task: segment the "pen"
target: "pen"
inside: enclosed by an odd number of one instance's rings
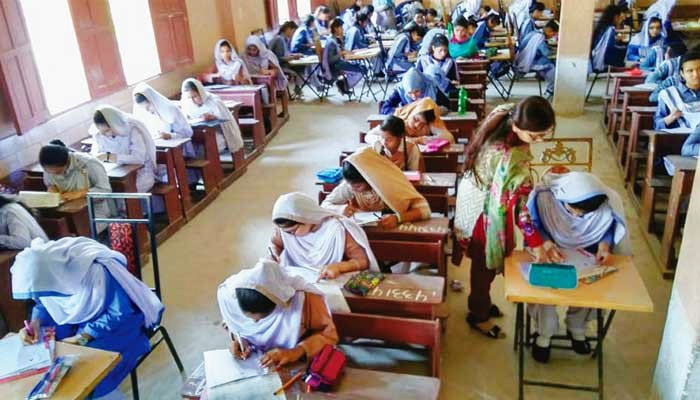
[[[380,219],[383,217],[379,214],[375,213],[373,213],[374,216]]]
[[[30,323],[26,320],[24,320],[24,326],[27,332],[30,336],[34,337],[35,335],[34,329],[31,327]]]
[[[240,348],[241,354],[243,354],[245,350],[244,351],[244,346],[241,338],[239,334],[237,333],[238,332],[234,333],[235,338],[238,343]]]
[[[283,392],[299,379],[303,375],[304,371],[300,371],[285,383],[284,382],[283,386],[276,390],[272,395],[276,396]]]
[[[276,256],[275,255],[271,247],[267,246],[269,247],[267,248],[272,260],[274,261],[278,261],[278,257]]]

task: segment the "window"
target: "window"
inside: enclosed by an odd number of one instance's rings
[[[278,24],[282,24],[290,19],[288,0],[277,0],[277,20]]]
[[[164,72],[171,71],[179,67],[193,63],[192,44],[185,2],[184,0],[149,0],[151,15],[159,57],[161,69]]]
[[[21,0],[23,12],[37,67],[43,88],[43,92],[48,109],[51,114],[56,114],[79,104],[90,100],[90,93],[68,2],[64,0]]]
[[[306,15],[311,14],[312,10],[311,9],[311,1],[309,0],[296,0],[297,10],[297,14],[300,18]]]
[[[109,5],[113,22],[124,74],[127,84],[133,84],[161,73],[158,53],[148,0],[109,0]]]

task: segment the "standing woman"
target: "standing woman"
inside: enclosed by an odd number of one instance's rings
[[[182,95],[181,100],[182,109],[189,119],[195,119],[214,120],[225,121],[220,125],[221,129],[217,130],[216,137],[217,147],[220,153],[228,148],[231,153],[238,151],[244,144],[239,126],[228,109],[219,97],[206,91],[203,85],[196,79],[192,78],[188,78],[181,84],[181,91]]]
[[[102,105],[97,107],[93,117],[93,122],[89,131],[96,141],[90,152],[103,162],[111,162],[121,165],[131,164],[144,166],[137,171],[136,187],[139,193],[146,193],[150,191],[156,181],[156,148],[153,140],[145,125],[131,115],[109,105]]]
[[[30,246],[31,241],[36,238],[40,238],[44,240],[48,240],[47,236],[32,214],[31,210],[25,207],[22,203],[16,202],[4,196],[0,195],[0,249],[13,250],[20,250]]]
[[[618,45],[616,41],[616,28],[622,23],[624,16],[622,9],[618,6],[610,5],[604,11],[594,30],[593,35],[591,59],[592,70],[598,72],[602,72],[606,70],[608,66],[623,67],[626,51],[626,47],[622,45]]]
[[[538,263],[550,260],[543,246],[543,241],[532,221],[527,208],[528,195],[532,189],[529,168],[531,156],[528,145],[552,135],[555,125],[554,112],[549,102],[541,97],[533,96],[524,99],[513,108],[512,104],[501,105],[490,113],[471,140],[467,149],[466,173],[459,186],[455,218],[455,233],[464,252],[471,260],[470,284],[471,290],[468,300],[467,323],[482,334],[494,339],[506,337],[500,327],[492,322],[491,318],[502,316],[501,310],[491,302],[490,291],[491,284],[496,275],[503,272],[505,259],[515,246],[514,222],[522,230],[526,245],[534,251]]]
[[[43,177],[44,183],[49,192],[59,193],[64,202],[86,197],[88,192],[105,193],[111,193],[112,191],[108,175],[102,162],[89,154],[73,151],[65,146],[60,140],[54,140],[48,145],[41,148],[39,155],[39,162],[44,172]],[[94,202],[97,216],[105,218],[114,215],[113,204],[111,200],[103,199]]]
[[[34,300],[36,304],[32,311],[31,324],[32,334],[25,328],[20,329],[19,338],[26,344],[38,342],[41,327],[55,327],[56,339],[67,343],[120,353],[121,358],[113,370],[108,373],[94,389],[92,398],[99,398],[117,391],[109,398],[119,398],[118,386],[137,364],[141,356],[151,349],[144,330],[159,323],[165,307],[146,285],[128,272],[124,255],[110,249],[94,240],[83,237],[68,237],[55,241],[34,240],[30,247],[19,253],[11,269],[13,299]]]
[[[245,45],[245,50],[241,58],[244,62],[249,72],[253,75],[268,75],[275,79],[275,90],[286,90],[287,84],[287,79],[275,54],[269,50],[258,36],[254,35],[250,35],[246,40]]]
[[[221,39],[215,43],[214,54],[215,65],[217,70],[215,74],[222,84],[234,85],[237,84],[251,84],[250,76],[242,60],[239,58],[230,42],[226,39]]]

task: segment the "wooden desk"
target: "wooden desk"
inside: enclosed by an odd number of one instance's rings
[[[609,264],[617,267],[618,271],[590,285],[580,283],[575,290],[559,290],[532,286],[526,282],[520,271],[520,264],[531,260],[529,255],[522,251],[516,251],[505,261],[505,295],[507,300],[517,303],[515,345],[519,352],[519,399],[524,399],[524,385],[541,386],[597,392],[602,400],[604,387],[603,376],[603,342],[613,318],[617,310],[636,312],[652,312],[654,307],[647,290],[631,258],[627,256],[613,256]],[[597,343],[594,349],[598,365],[598,386],[588,386],[564,384],[524,379],[524,348],[529,338],[526,338],[525,325],[526,317],[524,303],[594,308],[597,316],[597,335],[593,338]],[[603,320],[602,309],[610,310],[607,320]],[[553,339],[567,338],[565,336],[554,336]]]
[[[252,130],[253,150],[249,156],[254,158],[261,154],[265,144],[265,133],[263,107],[261,96],[261,92],[265,87],[265,85],[213,85],[205,87],[211,92],[216,94],[223,100],[232,100],[240,102],[244,106],[252,108],[252,118],[239,119],[239,124],[243,130],[249,126]]]
[[[425,146],[419,145],[424,162],[426,172],[445,173],[456,173],[461,172],[462,168],[460,164],[460,157],[464,156],[465,150],[465,145],[462,143],[457,143],[445,147],[436,152],[425,152]]]
[[[434,276],[415,274],[394,274],[386,273],[383,281],[365,296],[359,296],[351,293],[343,288],[343,294],[352,312],[357,313],[375,314],[402,317],[429,319],[436,319],[437,315],[435,307],[443,302],[445,286],[445,278],[438,276]],[[346,281],[355,273],[345,273],[332,281],[342,288]]]
[[[191,206],[191,196],[190,192],[186,165],[184,156],[183,147],[192,141],[190,138],[184,138],[180,139],[155,139],[154,141],[157,148],[165,153],[165,157],[169,159],[165,165],[172,165],[174,169],[175,181],[169,183],[176,186],[180,195],[181,209],[183,213],[183,217],[186,217],[186,212]]]
[[[57,355],[78,354],[80,358],[66,375],[51,398],[55,400],[85,399],[110,371],[117,365],[121,358],[119,353],[100,350],[84,346],[73,345],[57,341]],[[24,399],[44,374],[39,374],[8,383],[0,384],[0,392],[3,398],[12,399]]]
[[[468,142],[471,137],[478,120],[476,112],[467,112],[463,115],[459,115],[458,113],[451,113],[440,116],[447,128],[454,136],[457,142]],[[370,128],[370,129],[380,124],[386,117],[385,115],[377,114],[372,114],[366,118]]]
[[[639,142],[639,131],[653,128],[653,117],[657,107],[649,106],[630,106],[628,110],[631,114],[630,124],[630,128],[628,132],[626,152],[622,152],[621,146],[625,143],[623,142],[618,145],[618,158],[623,174],[623,178],[626,184],[630,184],[634,185],[636,179],[637,169],[639,158],[637,154]],[[624,131],[620,131],[620,138],[624,136]]]
[[[695,171],[698,161],[696,157],[685,157],[677,155],[665,156],[664,161],[673,167],[674,173],[672,180],[663,234],[661,242],[661,253],[660,253],[662,268],[666,269],[665,273],[672,273],[675,269],[676,259],[674,247],[674,242],[680,230],[680,216],[681,202],[689,197],[693,183]]]
[[[28,318],[30,308],[27,301],[14,300],[12,297],[11,278],[10,269],[14,261],[14,259],[18,251],[14,250],[0,250],[0,312],[6,321],[9,331],[19,331],[23,326],[23,321]],[[3,332],[0,332],[0,336],[3,336]]]
[[[73,200],[64,203],[57,207],[53,208],[41,208],[37,209],[41,219],[47,218],[54,219],[65,219],[68,224],[69,231],[77,236],[91,237],[91,235],[87,205],[87,202],[85,198]]]
[[[373,47],[375,48],[359,49],[347,54],[345,57],[345,60],[350,61],[367,60],[378,56],[381,50],[377,47]]]

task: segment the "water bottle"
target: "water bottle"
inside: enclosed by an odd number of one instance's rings
[[[450,20],[447,24],[447,35],[448,39],[452,38],[453,32],[453,25],[451,21]]]
[[[459,91],[458,100],[458,114],[461,115],[465,115],[467,111],[468,98],[468,94],[465,88],[461,87]]]

